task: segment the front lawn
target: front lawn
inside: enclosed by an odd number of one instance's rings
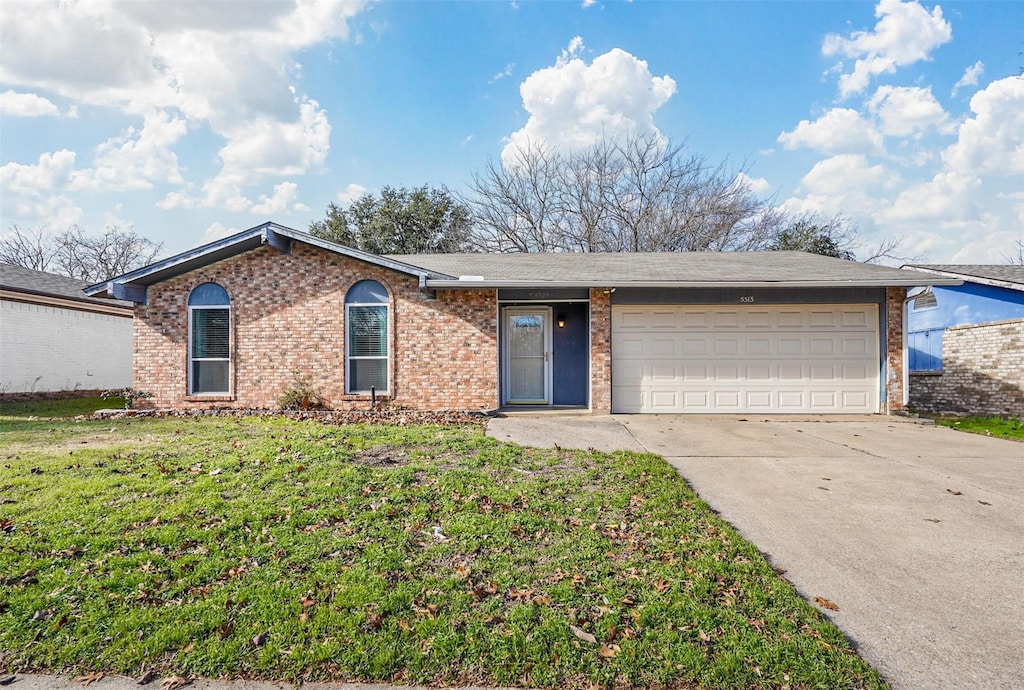
[[[650,455],[526,449],[486,438],[478,426],[341,426],[279,418],[35,420],[5,417],[0,441],[0,670],[94,671],[302,680],[352,680],[549,687],[802,688],[884,688],[879,675],[852,651],[841,633],[780,578],[762,556],[708,509],[661,458]]]
[[[1008,418],[971,416],[973,417],[940,417],[934,418],[937,424],[953,428],[958,430],[1007,439],[1024,440],[1024,421]]]

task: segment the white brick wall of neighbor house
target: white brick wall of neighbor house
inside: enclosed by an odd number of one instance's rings
[[[120,388],[130,386],[132,381],[132,318],[24,302],[1,300],[0,305],[0,392],[9,393]]]
[[[915,373],[911,375],[910,392],[910,406],[917,410],[936,413],[971,414],[1009,416],[1024,419],[1024,318],[973,325],[965,325],[948,328],[943,335],[942,373]]]

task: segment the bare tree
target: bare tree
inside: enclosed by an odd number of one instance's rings
[[[0,263],[15,265],[39,271],[47,271],[57,252],[51,236],[47,235],[42,228],[37,228],[31,232],[27,232],[12,223],[10,232],[0,238]]]
[[[685,251],[758,249],[766,247],[784,222],[770,199],[759,199],[739,172],[730,172],[725,165],[711,166],[704,157],[690,153],[684,144],[675,145],[653,134],[630,134],[615,138],[603,137],[582,151],[565,151],[536,143],[519,149],[504,164],[492,162],[472,179],[472,195],[464,201],[474,212],[476,244],[483,250],[509,252]]]
[[[89,235],[79,226],[73,225],[58,235],[49,235],[40,227],[32,233],[26,233],[13,225],[11,233],[0,239],[0,261],[42,271],[51,271],[70,277],[89,282],[99,282],[127,272],[152,262],[162,249],[162,243],[156,243],[137,234],[134,228],[108,227],[102,235]]]
[[[1013,265],[1024,265],[1024,239],[1015,241],[1015,247],[1008,256],[1004,255],[1007,263]]]

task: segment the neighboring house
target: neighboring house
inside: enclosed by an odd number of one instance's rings
[[[310,377],[331,408],[369,407],[373,398],[417,409],[489,410],[502,407],[563,406],[602,412],[875,413],[903,409],[903,312],[907,287],[922,284],[953,285],[956,280],[796,252],[619,254],[478,254],[377,256],[268,223],[88,288],[87,293],[135,301],[135,387],[155,394],[149,406],[185,408],[222,407],[271,408],[297,375]]]
[[[922,411],[1010,415],[1024,416],[1024,265],[908,265],[903,268],[964,281],[958,286],[935,286],[926,292],[922,287],[911,291],[913,297],[907,319],[911,406]]]
[[[45,392],[81,389],[90,390],[131,386],[132,376],[132,303],[87,296],[83,290],[89,283],[58,275],[0,263],[0,393]]]

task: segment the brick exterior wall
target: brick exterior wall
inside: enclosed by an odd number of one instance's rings
[[[418,290],[418,278],[295,242],[289,255],[265,246],[148,287],[148,305],[136,305],[134,325],[134,387],[154,394],[143,406],[162,408],[206,408],[211,407],[276,408],[279,395],[293,384],[293,371],[311,375],[329,407],[337,409],[369,408],[368,396],[345,395],[344,297],[351,286],[364,278],[379,281],[390,292],[390,394],[377,397],[417,409],[493,409],[498,405],[497,294],[495,290],[438,291],[436,299]],[[223,286],[231,298],[232,342],[231,396],[187,396],[188,341],[188,295],[194,287],[209,280]]]
[[[595,413],[609,413],[611,409],[611,295],[601,289],[591,289],[589,295],[590,299],[591,339],[590,364],[591,370],[591,410]]]
[[[983,324],[958,326],[946,329],[943,337],[942,374],[918,373],[911,374],[910,403],[914,409],[935,413],[972,414],[1008,416],[1024,419],[1024,318]]]
[[[885,310],[885,401],[886,409],[881,411],[891,413],[905,410],[904,397],[904,336],[903,332],[904,302],[906,295],[906,288],[887,288]]]

